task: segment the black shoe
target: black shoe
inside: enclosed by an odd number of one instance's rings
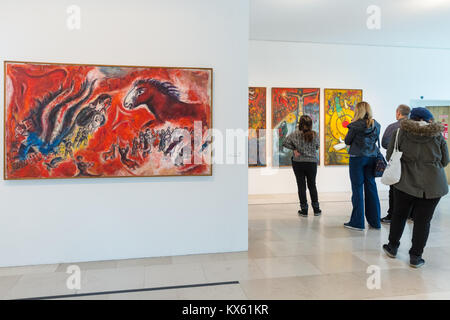
[[[308,217],[308,215],[307,211],[305,211],[299,210],[298,213],[299,216],[304,217]]]
[[[314,214],[314,216],[320,216],[322,212],[319,206],[319,203],[312,203],[313,210]]]
[[[320,208],[319,207],[315,207],[313,208],[314,216],[320,216],[322,212]]]
[[[397,249],[392,248],[389,244],[385,244],[384,246],[383,244],[383,249],[386,254],[391,258],[396,258],[397,253]]]
[[[420,256],[418,256],[410,255],[410,266],[413,268],[418,268],[422,267],[425,263],[425,260]]]
[[[389,214],[385,217],[380,219],[382,220],[379,220],[382,222],[380,223],[389,224],[391,223],[391,217]]]
[[[308,215],[308,206],[307,204],[305,205],[300,205],[300,210],[298,212],[299,216],[303,217],[307,217]]]

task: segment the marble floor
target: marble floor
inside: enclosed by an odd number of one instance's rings
[[[427,248],[424,254],[427,264],[418,270],[408,267],[408,254],[412,224],[407,225],[397,260],[385,256],[380,249],[388,235],[388,226],[383,225],[381,230],[370,229],[363,232],[348,230],[341,225],[348,220],[351,209],[350,194],[320,194],[323,213],[320,217],[299,218],[296,213],[298,205],[295,195],[249,196],[249,251],[244,252],[108,261],[77,263],[81,270],[81,285],[79,290],[69,290],[66,285],[68,277],[66,270],[68,265],[62,264],[0,268],[0,299],[11,299],[68,295],[77,295],[67,299],[243,299],[450,299],[450,197],[444,198],[436,211]],[[387,196],[384,192],[381,196],[383,213],[387,208]],[[218,283],[217,285],[188,287],[192,285]],[[158,288],[150,291],[133,291],[146,288]],[[103,292],[105,293],[86,296],[82,294]],[[375,274],[367,272],[375,269]]]

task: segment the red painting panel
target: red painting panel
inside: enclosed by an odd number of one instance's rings
[[[212,175],[210,134],[212,107],[212,69],[86,65],[19,62],[5,62],[5,139],[4,144],[5,166],[4,179],[82,178],[105,177]]]

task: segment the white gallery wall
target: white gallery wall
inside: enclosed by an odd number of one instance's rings
[[[0,181],[0,266],[100,260],[235,251],[247,250],[248,219],[247,214],[247,165],[214,165],[212,177],[123,178],[116,179]],[[210,67],[214,69],[213,99],[213,127],[220,130],[247,127],[248,45],[248,0],[166,0],[90,1],[86,0],[66,1],[14,1],[0,2],[0,60],[127,65],[191,67]],[[81,29],[69,30],[66,25],[69,15],[66,11],[70,5],[77,5],[81,10]],[[1,88],[4,84],[2,67]],[[0,120],[3,126],[3,112]],[[3,89],[0,96],[3,102]]]
[[[375,118],[381,123],[383,132],[387,125],[395,120],[395,108],[402,103],[408,104],[422,96],[427,100],[450,100],[450,50],[443,50],[391,47],[361,46],[251,40],[249,46],[249,86],[258,86],[267,87],[267,128],[271,128],[271,87],[292,87],[321,88],[321,141],[323,145],[323,124],[324,120],[323,107],[323,88],[363,89],[363,98],[373,106]],[[291,168],[282,168],[274,171],[269,169],[249,168],[249,194],[296,193],[297,189],[294,176]],[[317,183],[319,192],[340,192],[351,191],[347,166],[324,166],[323,149],[321,149],[321,164],[318,171]],[[267,150],[267,159],[271,158],[270,141]],[[384,185],[379,184],[379,189],[387,189]]]

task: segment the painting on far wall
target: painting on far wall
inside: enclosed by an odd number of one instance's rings
[[[249,125],[248,148],[248,163],[250,167],[259,167],[266,166],[266,88],[262,87],[249,87]]]
[[[272,88],[272,166],[287,166],[291,165],[292,151],[283,147],[282,144],[285,138],[296,129],[299,117],[304,114],[309,115],[313,121],[313,130],[320,134],[320,88]],[[319,160],[319,150],[317,156]]]
[[[4,179],[41,179],[154,176],[195,176],[212,174],[211,157],[211,140],[210,136],[212,105],[212,68],[147,67],[21,62],[5,62],[5,92]]]
[[[358,89],[324,89],[324,96],[325,128],[325,141],[324,145],[325,155],[325,165],[349,165],[349,156],[344,141],[346,135],[348,131],[347,125],[352,121],[354,114],[354,108],[358,102],[362,101],[363,91]]]

